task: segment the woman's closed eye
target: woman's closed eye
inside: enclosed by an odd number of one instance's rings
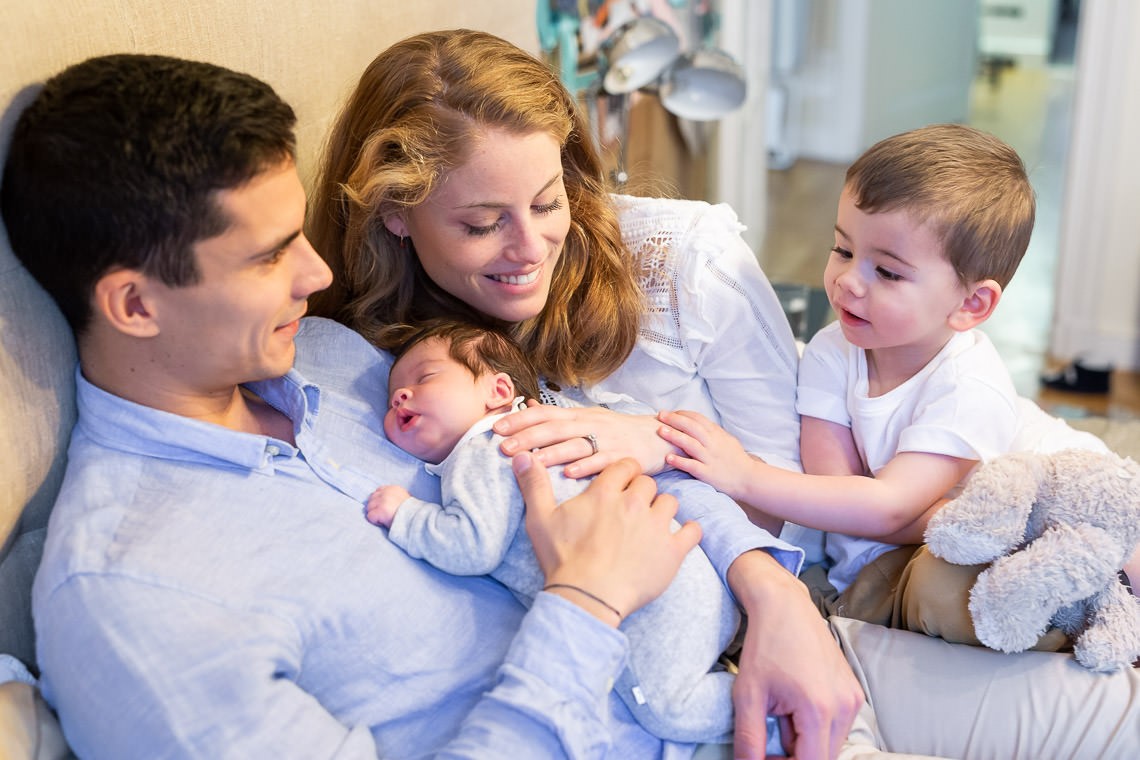
[[[553,213],[563,207],[563,202],[561,196],[559,196],[549,203],[540,205],[533,206],[532,208],[534,212],[540,215],[545,215]]]
[[[494,234],[500,230],[502,226],[501,220],[497,220],[490,225],[480,226],[464,224],[468,235],[475,237],[485,237]]]

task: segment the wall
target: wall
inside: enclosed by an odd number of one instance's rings
[[[969,89],[974,74],[977,28],[977,0],[924,0],[918,3],[907,0],[811,0],[813,7],[807,54],[802,70],[790,82],[801,103],[799,150],[802,157],[847,164],[878,139],[928,123],[965,121],[969,113]]]
[[[1083,354],[1112,361],[1118,368],[1140,370],[1140,238],[1135,230],[1140,208],[1140,99],[1140,50],[1134,43],[1140,36],[1140,4],[1130,0],[1093,0],[1083,3],[1077,51],[1077,78],[1072,139],[1063,204],[1055,309],[1050,353],[1063,359]]]
[[[199,58],[253,74],[271,83],[298,112],[299,163],[302,176],[307,179],[341,99],[347,95],[357,76],[382,48],[414,32],[463,26],[492,31],[531,51],[538,52],[534,0],[503,0],[458,3],[451,0],[421,0],[411,4],[396,0],[339,0],[333,4],[314,0],[248,1],[214,0],[60,0],[53,2],[6,2],[2,19],[6,44],[0,47],[0,108],[6,109],[0,127],[0,153],[5,149],[13,113],[9,106],[17,91],[84,57],[117,52],[155,53]]]

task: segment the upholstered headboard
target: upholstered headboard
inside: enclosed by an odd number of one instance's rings
[[[252,74],[270,83],[298,112],[299,169],[306,184],[311,180],[327,129],[341,101],[369,61],[388,44],[410,34],[435,28],[466,27],[490,30],[529,50],[537,50],[534,0],[455,2],[451,0],[342,0],[332,3],[304,0],[60,0],[48,3],[12,3],[4,9],[3,42],[0,49],[0,155],[5,155],[14,121],[41,81],[71,63],[96,55],[117,52],[158,53],[210,61]],[[62,471],[66,441],[74,418],[73,379],[75,349],[68,329],[52,303],[15,261],[5,234],[0,234],[0,653],[12,654],[31,667],[34,656],[28,596],[46,524]]]

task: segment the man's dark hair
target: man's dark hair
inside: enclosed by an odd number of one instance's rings
[[[160,56],[114,55],[86,59],[49,79],[16,123],[0,189],[0,208],[14,252],[57,303],[77,336],[89,325],[92,289],[102,276],[118,268],[136,269],[173,287],[195,284],[199,276],[193,244],[223,233],[230,223],[217,201],[217,192],[241,186],[265,169],[295,158],[294,113],[268,85],[250,76],[210,64]]]

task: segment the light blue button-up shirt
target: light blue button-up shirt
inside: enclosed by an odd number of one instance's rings
[[[558,597],[542,593],[527,615],[507,590],[486,577],[452,577],[406,555],[362,517],[362,503],[380,482],[402,483],[418,498],[438,499],[438,482],[414,459],[385,441],[381,425],[390,360],[351,331],[325,320],[305,320],[298,342],[298,372],[250,388],[293,420],[296,444],[227,429],[130,403],[94,387],[77,374],[79,412],[65,482],[51,519],[44,558],[32,592],[43,693],[58,711],[69,743],[81,757],[329,758],[384,757],[688,757],[692,747],[663,744],[642,731],[608,687],[626,659],[626,638]]]

